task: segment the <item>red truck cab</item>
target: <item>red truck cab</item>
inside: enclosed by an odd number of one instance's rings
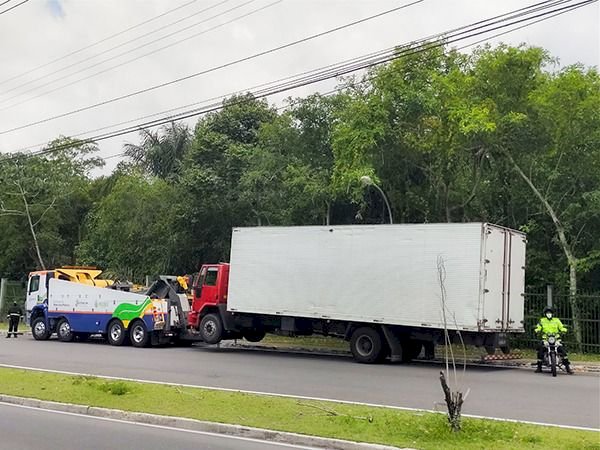
[[[229,272],[230,266],[226,263],[221,263],[217,264],[207,264],[202,266],[193,284],[193,296],[192,307],[188,318],[188,322],[191,327],[198,329],[202,318],[210,313],[218,314],[226,312],[227,302],[227,297],[229,278]]]

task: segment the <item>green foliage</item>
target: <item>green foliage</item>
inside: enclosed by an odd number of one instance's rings
[[[172,122],[157,131],[143,129],[140,134],[141,141],[140,145],[130,144],[125,144],[124,149],[126,155],[132,160],[134,165],[145,171],[149,174],[164,179],[176,179],[180,173],[182,160],[190,141],[190,136],[188,128],[184,125]]]
[[[201,263],[228,260],[231,227],[241,226],[382,223],[389,220],[379,191],[362,185],[359,178],[368,175],[387,193],[397,222],[442,222],[489,221],[528,232],[528,279],[529,283],[565,282],[569,266],[555,226],[545,206],[514,168],[519,166],[556,212],[575,256],[582,287],[600,288],[600,245],[597,235],[600,223],[600,81],[597,71],[576,65],[557,70],[555,61],[541,48],[498,46],[484,46],[467,55],[448,49],[437,48],[404,57],[370,71],[361,79],[349,79],[337,95],[290,99],[285,112],[247,94],[226,99],[221,110],[200,118],[192,133],[183,125],[174,123],[155,131],[143,131],[139,144],[126,144],[127,159],[109,176],[90,180],[89,170],[99,163],[91,154],[95,147],[62,137],[49,145],[64,149],[47,157],[23,158],[18,165],[0,163],[0,194],[4,210],[23,211],[18,196],[10,196],[12,179],[22,179],[27,191],[42,256],[48,266],[72,261],[75,248],[78,262],[94,264],[127,278],[139,278],[146,274],[193,272]],[[25,216],[0,214],[0,275],[19,277],[39,265]]]
[[[97,265],[122,279],[143,281],[145,275],[163,274],[169,272],[172,258],[176,251],[176,235],[172,231],[177,214],[176,193],[175,189],[164,181],[157,179],[149,180],[140,175],[120,176],[109,194],[97,203],[89,215],[86,225],[86,237],[77,249],[78,261],[85,264]]]
[[[25,278],[28,271],[41,267],[41,261],[50,266],[74,262],[73,252],[80,239],[80,226],[91,207],[91,200],[88,190],[90,170],[101,165],[101,161],[91,155],[97,150],[96,145],[86,144],[69,138],[61,137],[50,143],[46,150],[54,150],[47,155],[31,157],[23,154],[0,157],[0,237],[0,276],[18,279]],[[40,255],[37,254],[34,236],[37,240]]]

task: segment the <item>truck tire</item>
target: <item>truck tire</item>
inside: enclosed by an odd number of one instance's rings
[[[51,333],[49,331],[45,321],[43,317],[39,317],[34,320],[31,327],[33,336],[35,340],[45,340],[49,339]]]
[[[352,334],[350,342],[350,347],[354,358],[357,362],[370,364],[380,361],[383,353],[383,341],[379,332],[370,327],[362,327],[355,330]]]
[[[222,339],[223,331],[223,325],[220,317],[217,314],[211,313],[203,317],[200,324],[200,335],[203,341],[208,344],[215,344],[219,343]]]
[[[256,342],[260,342],[264,338],[266,334],[264,330],[248,330],[243,332],[243,338],[249,342],[256,343]]]
[[[57,335],[58,339],[62,342],[72,342],[74,338],[74,334],[68,321],[65,317],[58,322],[56,330]]]
[[[135,347],[141,348],[149,346],[150,340],[150,335],[145,324],[142,320],[136,320],[129,328],[129,333],[131,344]]]
[[[117,346],[121,346],[125,342],[126,336],[126,330],[122,322],[118,319],[113,319],[109,324],[107,328],[107,339],[110,345]]]

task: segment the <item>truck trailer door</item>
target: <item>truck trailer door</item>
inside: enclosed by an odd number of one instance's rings
[[[523,328],[524,289],[525,277],[525,238],[524,234],[511,230],[486,224],[484,231],[484,244],[485,266],[483,299],[483,311],[484,327],[488,329],[503,330],[517,330]]]

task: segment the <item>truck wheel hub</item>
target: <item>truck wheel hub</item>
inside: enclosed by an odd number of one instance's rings
[[[142,327],[138,325],[139,326],[134,327],[133,332],[133,338],[135,341],[139,343],[139,342],[143,341],[144,337],[144,331]]]
[[[121,335],[121,331],[120,327],[115,325],[116,326],[111,327],[111,335],[112,339],[116,341],[117,340],[119,339]]]
[[[62,336],[66,336],[70,334],[71,332],[70,325],[67,323],[69,322],[63,322],[60,327],[60,329],[59,331]]]
[[[373,349],[374,345],[373,341],[369,336],[363,335],[357,339],[356,349],[361,356],[369,356]]]
[[[204,331],[205,335],[211,336],[214,335],[216,328],[213,323],[209,322],[208,322],[204,324]]]
[[[40,321],[35,326],[35,330],[36,334],[40,335],[44,333],[46,328],[44,323]]]

